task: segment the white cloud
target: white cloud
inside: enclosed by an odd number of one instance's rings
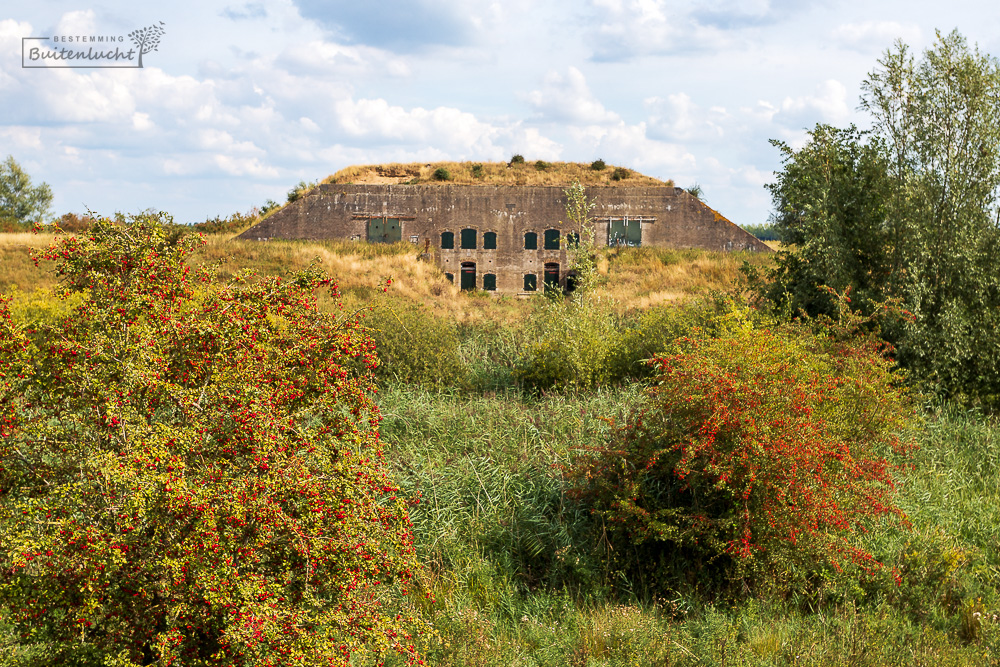
[[[678,53],[705,50],[718,50],[730,47],[736,42],[728,31],[713,24],[715,16],[727,16],[736,21],[741,15],[731,9],[717,12],[701,3],[689,3],[685,6],[666,0],[590,0],[596,16],[589,40],[596,60],[626,60],[640,55]],[[752,6],[751,11],[758,11]]]
[[[224,172],[232,176],[250,176],[261,179],[274,178],[278,177],[279,171],[262,163],[258,158],[251,158],[241,157],[237,159],[230,155],[224,154],[218,154],[213,157],[214,163]]]
[[[67,36],[90,35],[98,34],[94,11],[90,9],[67,12],[62,15],[56,26],[54,36]]]
[[[544,79],[542,89],[533,91],[527,95],[527,99],[544,120],[549,121],[595,124],[614,123],[621,119],[618,115],[609,111],[593,95],[587,85],[584,75],[575,67],[569,67],[565,75],[555,72],[549,72]]]
[[[657,97],[649,98],[644,102],[650,113],[649,121],[653,135],[672,141],[717,141],[722,139],[726,133],[724,125],[731,119],[724,107],[713,107],[707,110],[697,105],[687,93],[680,92],[668,95],[665,99]]]
[[[810,127],[820,121],[832,124],[840,124],[847,120],[852,113],[847,101],[847,88],[837,80],[829,79],[816,88],[815,94],[784,99],[780,106],[780,112],[785,122],[800,122]]]
[[[880,52],[890,47],[898,39],[910,44],[918,43],[921,38],[921,31],[918,25],[912,23],[902,24],[895,21],[867,21],[859,23],[848,23],[840,25],[832,31],[832,37],[843,46],[865,52]]]
[[[144,131],[152,129],[154,125],[151,121],[148,113],[135,112],[132,117],[132,124],[135,129],[140,131]]]

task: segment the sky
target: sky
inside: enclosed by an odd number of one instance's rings
[[[773,209],[766,186],[781,167],[781,155],[770,139],[800,147],[816,123],[869,125],[859,108],[861,83],[898,39],[918,53],[934,45],[935,32],[959,31],[983,52],[1000,55],[1000,12],[984,2],[909,0],[502,0],[255,0],[247,1],[180,0],[159,4],[107,0],[97,3],[49,0],[0,9],[0,160],[10,154],[37,182],[48,182],[54,194],[52,214],[166,211],[178,222],[195,222],[279,201],[300,181],[315,182],[351,164],[450,160],[505,161],[519,153],[529,160],[592,162],[597,158],[687,187],[701,185],[705,201],[739,225],[767,223]],[[160,32],[156,50],[117,60],[31,60],[29,48],[76,53],[93,47],[92,36],[113,37],[122,53],[133,48],[132,31]],[[119,67],[50,67],[56,65],[113,62]]]

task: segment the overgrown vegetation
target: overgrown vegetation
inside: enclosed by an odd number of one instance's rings
[[[785,364],[807,383],[769,385],[756,415],[775,409],[836,362],[837,354],[807,363],[781,345],[744,363],[743,347],[781,334],[764,320],[750,322],[738,298],[691,298],[711,285],[725,286],[741,260],[710,253],[643,248],[602,251],[597,258],[605,270],[585,300],[537,298],[524,303],[445,291],[435,296],[434,285],[453,290],[428,264],[415,261],[406,246],[298,243],[242,244],[215,238],[197,251],[195,261],[217,265],[215,280],[226,282],[248,264],[270,274],[307,268],[314,257],[348,279],[350,313],[375,299],[376,309],[362,320],[382,349],[380,437],[402,497],[420,498],[410,509],[417,558],[426,566],[416,577],[413,613],[439,632],[416,643],[431,664],[490,665],[529,661],[558,665],[730,661],[762,665],[793,661],[822,665],[852,660],[892,665],[899,651],[944,665],[981,661],[998,647],[996,577],[1000,554],[992,537],[997,499],[996,426],[985,418],[949,407],[930,413],[911,472],[895,471],[899,492],[887,497],[913,524],[909,531],[887,523],[867,523],[868,532],[849,535],[849,545],[885,565],[873,575],[847,565],[841,573],[786,546],[776,551],[777,568],[757,567],[753,578],[726,574],[723,555],[713,559],[700,550],[674,549],[670,567],[652,573],[628,565],[628,553],[599,504],[578,494],[580,459],[622,442],[620,429],[637,425],[637,416],[684,396],[661,385],[663,369],[644,360],[670,353],[731,360],[739,377],[752,378],[756,362],[766,383],[778,383],[781,376],[765,363]],[[47,309],[45,298],[19,292],[11,310],[16,321],[52,321],[67,312]],[[25,644],[9,625],[0,627],[5,663],[34,664],[42,643]],[[350,276],[395,275],[387,294]],[[689,295],[684,303],[649,301],[660,291]],[[615,302],[615,290],[632,290],[631,301]],[[688,292],[684,282],[699,274],[697,289]],[[792,436],[802,431],[794,420],[785,425]],[[721,493],[705,478],[705,493]],[[654,273],[657,286],[640,287]],[[648,394],[649,382],[665,388]],[[834,422],[853,429],[861,422]],[[24,239],[43,246],[48,239]]]
[[[968,665],[1000,662],[1000,428],[989,396],[998,381],[992,350],[995,313],[970,314],[970,296],[995,288],[994,235],[984,216],[995,188],[993,108],[935,106],[942,90],[956,103],[990,92],[996,67],[951,34],[916,64],[897,46],[867,84],[878,127],[873,134],[818,126],[800,151],[785,149],[785,169],[773,187],[785,254],[736,256],[689,250],[589,247],[581,234],[576,267],[592,261],[593,276],[570,297],[553,290],[522,301],[458,290],[408,244],[230,242],[217,233],[190,258],[208,271],[192,284],[175,263],[194,244],[177,231],[159,231],[153,251],[132,262],[109,241],[144,228],[101,224],[44,252],[66,270],[71,292],[31,268],[27,250],[49,245],[53,236],[0,236],[0,444],[0,664],[164,664],[176,653],[184,664],[308,664],[325,660],[323,631],[345,637],[355,665],[382,657],[397,665],[421,655],[436,665]],[[380,178],[426,179],[443,167],[459,179],[604,172],[586,167],[533,169],[522,159],[509,165],[382,167]],[[581,185],[567,188],[567,232],[582,229],[590,210]],[[306,615],[333,601],[349,601],[330,615],[287,622],[292,605],[311,596]],[[342,291],[314,297],[320,266],[343,278]],[[964,146],[976,149],[943,173],[939,156]],[[950,332],[954,337],[917,364],[909,356]],[[745,260],[756,298],[732,283]],[[248,267],[286,277],[256,283],[242,273]],[[345,544],[330,511],[358,529]],[[433,631],[404,642],[403,632],[428,624]],[[375,603],[395,605],[401,615],[379,616]],[[949,223],[953,250],[933,221]],[[940,109],[961,108],[962,126]],[[377,380],[381,420],[371,402]]]
[[[379,418],[367,366],[374,363],[372,344],[354,319],[318,312],[312,292],[332,284],[319,270],[257,281],[246,275],[220,286],[206,273],[193,280],[183,260],[199,242],[195,235],[175,240],[157,218],[142,216],[122,221],[96,220],[85,238],[61,237],[37,259],[55,261],[70,312],[27,326],[13,317],[7,297],[0,298],[0,616],[18,644],[4,640],[4,664],[214,665],[351,664],[351,656],[399,654],[412,664],[418,659],[410,634],[420,627],[403,602],[416,566],[405,502],[387,474],[377,430]]]
[[[996,200],[1000,179],[1000,62],[970,46],[955,32],[941,35],[918,61],[901,42],[883,57],[863,85],[862,105],[874,121],[871,133],[818,125],[810,134],[810,141],[797,152],[778,141],[785,167],[771,187],[781,239],[795,246],[779,256],[777,268],[758,289],[765,298],[794,312],[831,313],[834,306],[820,285],[854,290],[854,307],[867,314],[888,297],[898,298],[915,317],[901,319],[884,333],[897,347],[899,362],[930,388],[951,397],[996,404],[1000,398],[1000,249],[1000,230],[996,223]]]
[[[430,184],[445,182],[460,184],[529,185],[542,185],[566,187],[577,180],[585,185],[622,186],[662,185],[673,185],[672,181],[663,181],[620,167],[613,169],[596,169],[593,165],[604,162],[599,161],[589,164],[536,160],[528,164],[522,156],[514,156],[510,162],[450,162],[366,165],[356,165],[340,170],[322,181],[329,184],[352,183],[385,183]],[[436,176],[437,172],[443,169],[452,176],[451,181],[444,181]]]

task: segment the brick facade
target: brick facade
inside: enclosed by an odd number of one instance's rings
[[[531,281],[524,276],[534,276],[535,289],[542,289],[547,275],[565,287],[568,275],[565,242],[554,244],[554,240],[574,231],[566,221],[564,188],[553,186],[432,185],[360,185],[327,184],[280,210],[238,237],[244,240],[309,239],[402,240],[422,249],[461,285],[464,267],[465,285],[507,293],[523,292]],[[611,233],[624,243],[677,248],[695,247],[721,251],[770,251],[767,246],[680,188],[665,186],[587,186],[586,195],[595,205],[592,211],[596,244],[607,245]],[[530,250],[530,233],[535,235],[536,247]]]

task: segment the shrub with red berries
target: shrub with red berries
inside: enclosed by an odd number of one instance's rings
[[[81,658],[114,665],[348,665],[352,655],[394,652],[415,663],[414,622],[405,602],[417,564],[406,506],[383,461],[370,367],[376,363],[373,346],[357,319],[318,312],[313,291],[336,286],[317,270],[284,279],[243,277],[223,286],[187,268],[185,258],[200,241],[168,233],[157,216],[138,216],[126,221],[96,220],[85,236],[61,237],[36,259],[54,260],[66,294],[77,303],[68,317],[27,331],[11,316],[7,302],[0,298],[0,608],[27,645],[44,651],[53,664]]]
[[[883,568],[857,537],[875,522],[889,520],[905,526],[906,518],[894,503],[894,486],[912,446],[907,430],[914,413],[884,344],[864,330],[871,322],[820,323],[814,330],[801,323],[772,329],[756,321],[750,312],[737,308],[721,320],[712,335],[697,332],[676,341],[670,351],[650,360],[658,371],[645,408],[622,425],[609,445],[580,457],[569,471],[579,497],[592,506],[602,521],[615,558],[638,581],[653,589],[665,582],[702,577],[701,583],[739,580],[740,585],[841,572],[847,566],[871,573]]]

